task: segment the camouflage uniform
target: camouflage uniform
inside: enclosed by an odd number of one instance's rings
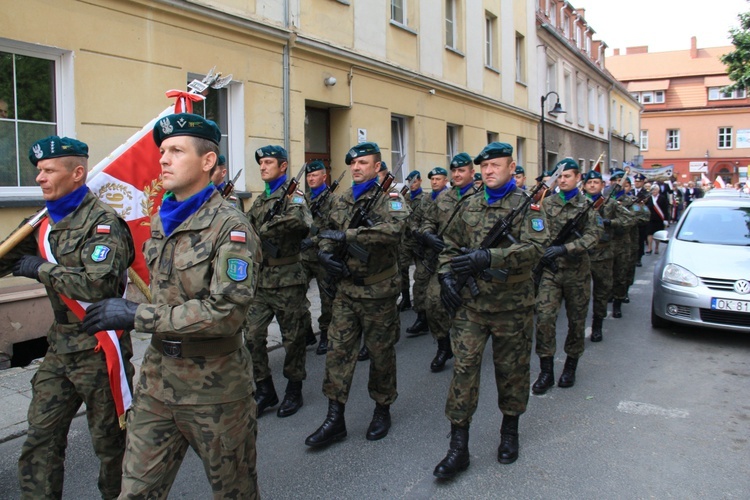
[[[622,208],[627,211],[628,217],[625,223],[619,228],[614,230],[612,246],[613,250],[613,283],[611,297],[621,300],[625,298],[629,286],[630,275],[635,273],[636,253],[636,248],[638,235],[637,224],[637,218],[640,212],[640,207],[633,208],[634,202],[634,198],[624,194],[617,199]]]
[[[426,312],[426,297],[430,274],[431,274],[422,263],[426,249],[415,240],[412,248],[415,259],[415,266],[413,292],[413,310],[418,313],[422,312]],[[413,203],[413,211],[408,220],[408,227],[411,234],[419,230],[423,219],[424,214],[433,203],[432,195],[427,194],[421,196],[418,203]]]
[[[300,255],[300,243],[308,234],[312,221],[312,217],[306,205],[303,192],[298,191],[286,200],[281,211],[270,221],[263,223],[265,215],[277,200],[286,195],[287,182],[272,193],[259,195],[246,215],[257,230],[263,244],[263,263],[260,273],[257,295],[248,312],[247,321],[247,343],[253,358],[253,368],[256,381],[263,381],[271,378],[267,348],[267,328],[275,315],[279,324],[286,353],[283,374],[289,381],[299,382],[305,379],[306,337],[305,313],[309,314],[309,303],[306,292],[308,280]],[[269,250],[275,246],[278,250],[278,255],[272,257]]]
[[[452,326],[451,345],[455,357],[454,368],[445,408],[446,415],[451,423],[464,428],[468,426],[477,407],[482,356],[488,338],[492,339],[493,358],[498,395],[498,406],[503,414],[515,416],[525,412],[529,396],[530,362],[533,326],[534,289],[530,271],[541,256],[548,237],[544,213],[540,210],[528,209],[513,227],[512,234],[519,243],[513,244],[507,239],[497,248],[491,249],[491,270],[509,270],[508,281],[476,279],[480,294],[472,298],[467,285],[461,292],[464,305],[457,310]],[[482,194],[474,195],[466,201],[457,218],[444,234],[446,247],[439,257],[440,273],[450,272],[450,259],[462,254],[460,249],[464,247],[476,249],[494,224],[521,203],[524,195],[522,189],[516,189],[490,206]],[[448,201],[450,193],[440,196]]]
[[[306,272],[308,289],[312,278],[316,278],[321,304],[321,313],[318,319],[319,328],[321,332],[327,332],[331,321],[331,312],[333,299],[322,290],[321,286],[325,277],[325,272],[320,265],[317,256],[317,245],[314,246],[302,252],[302,262]],[[313,226],[316,231],[311,231],[311,235],[318,230],[325,222],[328,218],[331,207],[334,194],[330,193],[312,215]],[[310,311],[308,307],[304,321],[305,325],[311,325]],[[311,198],[311,193],[306,193],[305,198],[308,206],[312,207],[314,202]],[[316,199],[325,196],[325,192],[323,192]]]
[[[399,338],[400,323],[396,302],[400,289],[400,276],[397,265],[399,243],[410,211],[399,193],[383,194],[371,213],[372,227],[360,227],[356,229],[347,229],[356,209],[379,189],[376,184],[355,201],[351,187],[335,199],[332,205],[327,228],[346,232],[348,242],[355,242],[370,253],[366,263],[348,254],[345,262],[351,275],[338,281],[336,295],[334,299],[332,320],[329,330],[329,348],[326,358],[326,370],[322,391],[328,399],[345,404],[349,396],[361,335],[370,353],[369,396],[379,404],[389,405],[397,399],[395,345]],[[322,251],[335,254],[337,243],[323,238],[319,244]]]
[[[613,287],[613,297],[622,300],[627,295],[629,286],[634,283],[636,265],[640,260],[639,250],[640,242],[640,227],[648,222],[650,218],[650,210],[641,203],[635,203],[635,196],[628,195],[621,197],[622,204],[630,210],[634,218],[634,223],[630,230],[630,252],[626,271],[621,275],[617,274],[615,278],[615,283]]]
[[[582,236],[565,243],[567,254],[555,259],[558,269],[555,273],[548,266],[544,271],[540,280],[536,305],[537,318],[536,331],[536,353],[541,357],[554,357],[556,350],[556,322],[561,302],[565,300],[568,323],[568,332],[564,350],[569,357],[577,359],[583,354],[586,317],[590,298],[591,282],[590,264],[588,251],[596,244],[600,236],[600,228],[597,223],[597,216],[593,210],[589,210],[586,217],[579,223],[579,231]],[[573,218],[589,204],[581,192],[565,203],[563,192],[543,198],[543,205],[549,224],[549,233],[553,240],[567,221]]]
[[[150,274],[151,304],[139,304],[135,318],[135,330],[153,334],[151,345],[146,350],[128,421],[127,451],[124,463],[122,498],[166,498],[189,444],[201,459],[216,498],[257,498],[255,439],[257,433],[250,352],[243,346],[241,329],[258,282],[261,255],[259,239],[253,229],[239,212],[214,192],[203,205],[168,236],[164,233],[160,216],[156,214],[151,221],[151,237],[143,247]]]
[[[113,210],[89,192],[75,210],[57,223],[50,222],[50,249],[59,264],[45,263],[39,269],[39,281],[44,284],[56,318],[46,335],[50,346],[32,381],[32,398],[28,413],[29,428],[19,461],[19,476],[22,498],[61,498],[63,489],[64,464],[68,430],[72,420],[82,403],[86,404],[88,425],[95,452],[100,461],[98,486],[103,498],[116,498],[120,491],[122,459],[125,448],[125,431],[120,428],[109,381],[104,353],[93,351],[99,341],[79,328],[81,323],[60,298],[60,294],[75,300],[93,302],[106,298],[121,297],[125,287],[125,273],[134,256],[133,242],[128,228]],[[37,255],[38,249],[35,238],[31,235],[8,253],[0,262],[0,275],[7,274],[15,261],[23,255]],[[131,362],[132,346],[129,332],[124,332],[119,341],[128,382],[131,387],[134,370]],[[94,260],[97,246],[110,248],[103,260],[98,262],[101,251]],[[97,231],[99,226],[109,226],[109,232]]]
[[[418,259],[415,258],[415,247],[417,243],[411,232],[409,224],[407,219],[407,228],[404,232],[399,250],[399,266],[402,282],[402,289],[408,292],[411,282],[409,272],[412,263],[415,263]],[[412,212],[408,219],[414,218],[414,209],[420,204],[422,199],[427,196],[424,191],[420,191],[414,199],[411,198],[411,193],[407,193],[405,200],[407,205],[411,208]]]

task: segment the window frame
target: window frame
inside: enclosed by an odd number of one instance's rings
[[[658,91],[654,91],[654,103],[658,104],[662,104],[665,103],[666,96],[666,92],[663,90],[656,90]]]
[[[680,129],[666,129],[666,140],[667,138],[666,147],[666,151],[676,151],[680,149]]]
[[[497,16],[488,11],[485,11],[485,67],[493,69],[497,69],[499,66],[498,62],[497,31]]]
[[[653,104],[654,102],[654,95],[653,91],[645,91],[641,93],[641,100],[640,102],[645,105],[646,104]]]
[[[407,9],[408,5],[408,0],[391,0],[390,5],[390,21],[398,24],[404,26],[408,26],[408,13]],[[401,13],[401,19],[396,18],[394,10],[400,9]]]
[[[460,150],[460,125],[448,123],[446,126],[446,156],[447,158],[446,165],[450,165],[453,158]]]
[[[649,137],[648,130],[640,130],[640,151],[648,151],[649,145]]]
[[[733,149],[733,127],[718,127],[717,142],[717,148],[725,150],[726,149]],[[724,141],[724,145],[722,145],[722,141]]]
[[[392,114],[391,117],[391,166],[390,170],[393,175],[399,174],[394,181],[398,183],[403,183],[410,170],[409,163],[408,122],[408,118],[402,115]],[[400,144],[397,145],[393,144],[393,128],[395,123],[397,130],[396,137],[398,137]],[[398,161],[403,154],[405,156],[403,165],[399,172],[395,172]]]
[[[708,93],[708,100],[711,101],[730,100],[741,99],[745,99],[747,94],[745,89],[741,89],[728,93],[722,91],[723,87],[710,87],[707,89]]]
[[[526,84],[526,74],[527,68],[525,54],[525,36],[518,32],[516,32],[515,41],[515,63],[516,83]]]
[[[445,0],[445,14],[444,18],[445,28],[444,32],[445,38],[445,47],[454,50],[458,50],[457,41],[458,34],[457,29],[457,0]],[[449,13],[449,8],[450,10],[450,16]],[[449,38],[449,33],[450,35],[450,41]]]

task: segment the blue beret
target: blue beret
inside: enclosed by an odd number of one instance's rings
[[[325,170],[325,166],[323,162],[319,160],[314,160],[306,164],[305,171],[306,174],[312,172],[321,170]]]
[[[492,142],[486,146],[474,160],[474,164],[479,165],[482,161],[502,157],[511,157],[513,153],[513,148],[510,144],[498,142]]]
[[[406,179],[408,181],[410,181],[416,178],[421,179],[421,173],[417,170],[413,170],[413,171],[409,173]]]
[[[597,179],[602,180],[602,176],[600,172],[592,170],[592,171],[587,172],[584,176],[582,180],[583,180],[584,184],[590,180],[593,179]]]
[[[380,172],[387,171],[388,169],[386,162],[381,160],[381,165],[377,172]]]
[[[218,158],[217,165],[222,166],[226,165],[226,157],[223,155],[219,155]]]
[[[625,175],[624,171],[620,169],[616,169],[614,170],[613,170],[610,176],[610,180],[613,180],[621,178]]]
[[[515,175],[517,175],[521,174],[525,175],[525,170],[522,166],[518,165],[517,164],[515,171]]]
[[[352,147],[347,154],[345,158],[345,163],[349,166],[354,158],[377,154],[377,153],[381,153],[379,147],[376,143],[372,142],[364,142]]]
[[[482,181],[481,173],[478,172],[474,174],[474,176],[473,180],[476,181]]]
[[[434,167],[428,174],[428,179],[431,179],[433,176],[438,175],[442,175],[447,177],[448,173],[447,170],[441,167]]]
[[[472,158],[467,153],[463,152],[453,157],[450,164],[450,169],[458,168],[471,165],[472,163]]]
[[[284,161],[287,161],[288,157],[287,151],[283,147],[275,145],[270,145],[259,148],[255,153],[255,158],[257,163],[260,164],[260,159],[264,158],[269,157],[277,159],[280,163]]]
[[[557,163],[554,170],[560,169],[560,173],[567,170],[580,170],[579,165],[576,160],[569,157],[563,159]]]
[[[161,146],[162,142],[167,138],[177,136],[191,136],[206,139],[218,145],[221,139],[221,131],[215,122],[206,119],[199,115],[186,113],[169,115],[157,121],[153,130],[153,137],[157,146]]]
[[[640,173],[636,173],[633,178],[637,181],[644,181],[646,180],[646,176],[644,174]]]
[[[88,158],[88,145],[75,139],[65,137],[51,136],[33,143],[29,151],[29,159],[34,166],[37,166],[38,161],[52,158],[67,157],[72,156]]]

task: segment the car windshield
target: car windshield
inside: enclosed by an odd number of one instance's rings
[[[687,214],[676,237],[680,240],[703,243],[746,246],[750,246],[750,207],[737,207],[693,206]]]

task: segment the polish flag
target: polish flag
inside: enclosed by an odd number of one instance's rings
[[[701,185],[708,185],[712,184],[708,177],[703,173],[701,173]]]
[[[715,188],[726,188],[726,186],[725,182],[721,176],[717,175],[715,179],[713,184]]]

